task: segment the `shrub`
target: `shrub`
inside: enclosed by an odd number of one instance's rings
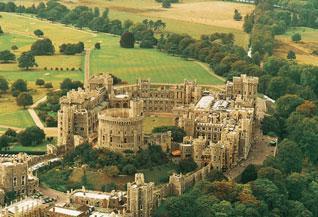
[[[134,48],[135,40],[133,33],[129,32],[125,32],[121,37],[120,42],[120,46],[123,48]]]
[[[53,88],[53,86],[51,82],[47,82],[49,83],[45,83],[44,86],[44,87],[48,89]]]

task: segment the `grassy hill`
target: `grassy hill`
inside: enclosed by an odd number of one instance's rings
[[[273,54],[283,58],[286,58],[287,54],[289,50],[293,50],[296,54],[296,60],[298,63],[318,65],[318,56],[311,53],[316,50],[318,50],[318,30],[316,29],[309,28],[303,27],[299,27],[295,28],[291,28],[283,35],[278,36],[276,37],[277,41],[277,46]],[[291,36],[296,33],[300,33],[302,35],[302,39],[300,42],[296,43],[291,40]]]

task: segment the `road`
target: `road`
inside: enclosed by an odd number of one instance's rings
[[[87,49],[86,48],[85,57],[85,70],[84,74],[85,72],[84,79],[84,84],[85,90],[88,86],[88,82],[90,77],[90,60],[91,48]]]
[[[56,127],[45,127],[44,125],[38,116],[35,111],[35,108],[41,103],[46,101],[47,100],[47,96],[46,96],[42,98],[29,107],[28,110],[29,113],[37,127],[38,127],[44,131],[47,137],[57,137],[58,133],[58,131]]]
[[[68,199],[67,194],[63,193],[64,192],[57,191],[55,190],[42,185],[40,185],[39,190],[42,194],[48,197],[56,199],[56,202],[59,203],[67,203],[68,201]]]

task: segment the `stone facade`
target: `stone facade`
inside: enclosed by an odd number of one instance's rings
[[[138,174],[135,174],[135,182],[127,184],[127,212],[131,213],[132,217],[147,217],[151,216],[153,210],[154,202],[154,183],[145,183],[144,178],[144,174],[140,173],[136,173]]]
[[[124,208],[124,204],[126,204],[127,200],[126,192],[119,191],[105,192],[89,191],[87,190],[83,187],[82,189],[73,191],[72,192],[68,192],[70,203],[75,204],[91,206],[108,209],[119,210],[123,210]]]
[[[129,127],[130,131],[127,131],[127,140],[133,137],[137,137],[137,148],[132,148],[128,145],[129,149],[135,150],[144,145],[144,138],[143,134],[139,132],[142,124],[142,118],[124,115],[124,117],[117,117],[119,122],[112,120],[107,120],[114,114],[121,114],[135,112],[136,107],[143,116],[147,113],[154,112],[171,112],[175,106],[188,105],[197,101],[201,98],[202,87],[195,82],[189,81],[185,81],[181,84],[154,84],[147,80],[137,80],[136,84],[113,86],[113,82],[112,77],[108,74],[101,74],[91,77],[85,90],[72,90],[65,96],[60,99],[61,108],[58,113],[58,146],[59,151],[62,149],[66,152],[73,149],[78,142],[76,141],[96,143],[98,141],[99,146],[110,146],[111,135],[109,132],[102,135],[98,135],[102,132],[101,128],[108,132],[107,128],[113,127],[118,129],[124,127],[120,124],[127,123],[131,124]],[[124,150],[126,146],[124,135],[113,135],[119,140],[115,143],[119,150]],[[161,137],[161,145],[168,149],[170,144],[166,141],[167,137]],[[134,106],[139,104],[135,101],[143,101],[142,107]],[[102,127],[98,126],[100,122]]]
[[[39,185],[39,181],[37,177],[33,176],[28,170],[28,165],[27,156],[20,154],[22,155],[12,156],[13,157],[0,158],[0,201],[2,206],[5,199],[1,198],[5,193],[13,192],[19,197],[24,196],[31,195],[37,191]]]
[[[17,201],[8,206],[1,209],[0,207],[0,216],[3,217],[44,217],[45,215],[46,206],[42,204],[42,201],[37,199],[30,198],[26,198],[19,201]]]
[[[107,109],[101,112],[98,117],[99,121],[98,138],[98,147],[103,147],[116,152],[122,152],[126,150],[130,150],[134,152],[144,148],[143,121],[144,117],[143,112],[143,100],[131,100],[130,103],[130,108],[115,108]]]
[[[164,151],[171,150],[171,136],[166,133],[158,135],[143,135],[143,118],[150,113],[171,113],[175,118],[175,125],[184,129],[188,137],[188,142],[180,144],[181,158],[185,159],[192,157],[199,166],[203,167],[211,162],[218,170],[225,170],[233,167],[241,160],[247,158],[253,141],[253,128],[255,120],[255,103],[257,95],[258,78],[244,75],[233,78],[233,82],[227,82],[223,91],[212,91],[212,86],[199,86],[196,82],[186,81],[181,84],[154,84],[147,80],[137,80],[136,84],[128,85],[119,85],[113,86],[112,76],[105,74],[94,76],[89,80],[86,90],[72,90],[66,96],[61,98],[61,109],[58,114],[58,123],[59,133],[58,143],[66,152],[82,142],[90,142],[97,145],[118,152],[129,150],[135,152],[146,147],[150,144],[160,145]]]
[[[257,85],[258,79],[244,76],[240,77],[234,77],[232,82],[227,83],[225,93],[209,93],[205,95],[195,104],[185,106],[175,107],[173,111],[176,121],[176,125],[184,129],[187,133],[186,144],[180,144],[181,158],[187,158],[191,155],[200,168],[211,162],[216,169],[225,170],[233,167],[241,160],[247,158],[253,141],[253,127],[255,120],[255,102],[257,95]]]

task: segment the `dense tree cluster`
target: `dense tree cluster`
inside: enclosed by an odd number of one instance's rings
[[[53,44],[51,40],[47,38],[43,39],[40,39],[33,43],[31,47],[31,51],[33,55],[37,56],[48,55],[53,55],[55,53],[55,49]]]
[[[57,113],[60,108],[59,100],[61,96],[63,96],[66,92],[67,91],[60,90],[59,91],[55,91],[47,93],[47,101],[41,103],[37,106],[36,110],[39,117],[46,125],[48,127],[57,127]]]
[[[102,148],[100,149],[94,149],[91,145],[87,144],[83,144],[75,148],[75,150],[67,155],[64,159],[64,164],[67,165],[81,164],[86,164],[92,168],[101,169],[105,169],[107,174],[117,175],[120,173],[131,175],[135,173],[137,169],[145,169],[150,168],[168,163],[169,161],[165,153],[162,151],[160,146],[154,145],[145,150],[140,150],[136,155],[132,155],[129,151],[124,155],[107,150]]]
[[[39,65],[36,62],[34,55],[31,51],[27,52],[23,52],[19,58],[18,59],[18,67],[22,69],[28,70],[33,67],[37,67]]]
[[[65,79],[64,79],[60,85],[60,89],[65,91],[69,91],[70,90],[75,89],[75,90],[79,88],[83,88],[83,83],[80,81],[70,80],[72,79],[67,78]]]
[[[171,131],[172,136],[172,140],[175,142],[181,142],[183,141],[183,137],[187,136],[186,135],[185,131],[181,128],[174,126],[163,126],[161,127],[157,127],[152,130],[152,133],[161,133]]]
[[[135,44],[135,41],[134,34],[130,32],[124,32],[121,37],[120,42],[120,46],[123,48],[134,48]]]
[[[318,28],[318,5],[315,0],[301,1],[275,0],[258,0],[255,10],[244,18],[244,30],[249,33],[251,32],[251,45],[253,53],[257,52],[262,55],[268,54],[270,55],[272,54],[275,43],[274,39],[275,35],[284,34],[289,27],[295,27],[302,26],[314,28]]]
[[[16,58],[15,54],[11,52],[8,50],[2,50],[4,51],[0,51],[0,63],[8,63],[13,62],[17,59]]]
[[[79,42],[74,44],[71,43],[63,44],[58,48],[60,48],[60,52],[63,54],[68,55],[73,55],[82,53],[84,50],[85,49],[84,44],[83,42]]]
[[[44,140],[45,138],[45,134],[43,130],[35,126],[34,127],[30,127],[18,133],[17,137],[19,142],[20,143],[24,146],[33,146],[41,144]]]
[[[209,35],[202,35],[200,40],[197,40],[186,34],[180,34],[170,33],[168,34],[162,35],[158,42],[157,48],[162,51],[174,55],[178,55],[185,58],[191,58],[208,63],[213,70],[219,75],[223,76],[230,79],[235,75],[243,73],[253,76],[259,76],[261,72],[259,65],[258,67],[259,61],[257,55],[253,58],[249,58],[245,49],[234,44],[234,35],[230,33],[229,34],[223,33],[216,33]]]
[[[18,106],[23,106],[24,109],[25,107],[33,104],[33,98],[31,94],[27,92],[21,92],[16,98],[16,102]]]

